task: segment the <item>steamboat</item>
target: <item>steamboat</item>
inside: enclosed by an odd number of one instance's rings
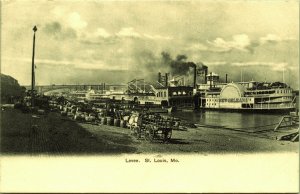
[[[259,82],[255,81],[245,82],[235,82],[227,83],[227,74],[225,83],[219,83],[219,76],[213,72],[208,75],[206,75],[207,79],[207,84],[198,84],[199,98],[199,107],[203,109],[239,111],[248,111],[271,112],[289,112],[295,110],[296,106],[296,97],[295,93],[292,88],[285,83],[281,82]]]

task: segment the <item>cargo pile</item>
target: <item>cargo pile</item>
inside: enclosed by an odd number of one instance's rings
[[[172,130],[182,130],[184,126],[180,126],[181,120],[168,116],[162,116],[161,114],[153,112],[148,109],[139,107],[135,105],[123,103],[116,101],[106,101],[95,103],[66,99],[53,96],[49,98],[40,100],[39,106],[31,107],[30,104],[30,99],[25,99],[22,104],[16,104],[15,107],[20,109],[24,112],[29,112],[40,115],[47,115],[48,111],[57,112],[61,115],[63,120],[67,119],[78,122],[96,125],[106,125],[124,128],[128,128],[130,134],[138,139],[144,139],[148,141],[161,140],[164,142],[168,142],[171,138],[172,134]]]
[[[147,110],[139,110],[115,103],[110,102],[94,104],[90,103],[65,101],[59,104],[56,100],[49,100],[49,106],[51,111],[58,111],[63,117],[67,117],[75,121],[88,123],[98,125],[107,125],[119,127],[124,128],[129,128],[130,134],[138,139],[144,139],[151,142],[155,140],[161,140],[164,142],[168,142],[171,138],[173,128],[174,129],[179,129],[180,124],[180,120],[173,117],[162,116],[158,113],[153,113]]]

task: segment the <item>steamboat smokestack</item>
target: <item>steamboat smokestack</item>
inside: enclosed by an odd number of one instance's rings
[[[161,83],[161,72],[159,72],[158,75],[158,82]]]
[[[193,79],[194,77],[193,82],[193,88],[196,89],[196,85],[197,71],[196,73],[197,69],[195,64],[193,67],[194,69],[194,75]]]
[[[228,81],[228,74],[226,74],[225,83],[229,82]]]
[[[165,76],[165,86],[168,87],[168,73],[166,73]]]
[[[204,66],[204,81],[205,85],[207,82],[208,68],[207,66]]]
[[[210,90],[212,87],[212,81],[213,79],[212,72],[210,72],[210,79],[209,77],[210,85]]]

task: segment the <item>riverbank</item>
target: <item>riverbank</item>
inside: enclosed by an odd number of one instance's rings
[[[30,114],[25,114],[18,110],[9,108],[1,111],[1,150],[2,154],[46,154],[65,155],[86,154],[90,155],[115,154],[120,154],[124,153],[131,154],[164,153],[201,153],[205,154],[214,153],[245,153],[268,152],[291,152],[298,153],[299,147],[299,142],[277,141],[275,136],[283,134],[285,132],[277,132],[269,131],[258,133],[249,133],[224,129],[201,126],[197,128],[188,128],[187,131],[177,131],[173,130],[172,138],[169,143],[164,143],[158,142],[150,143],[144,140],[139,140],[129,135],[129,129],[104,125],[96,125],[76,122],[55,112],[51,112],[47,115],[41,116],[35,118]]]

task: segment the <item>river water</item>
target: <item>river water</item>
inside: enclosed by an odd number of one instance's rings
[[[280,115],[280,114],[255,113],[235,112],[213,111],[206,111],[204,112],[176,112],[172,113],[173,116],[189,121],[196,124],[203,125],[210,127],[218,127],[251,132],[272,129],[274,129],[281,119],[284,114]],[[297,107],[299,107],[299,96],[297,96]]]

